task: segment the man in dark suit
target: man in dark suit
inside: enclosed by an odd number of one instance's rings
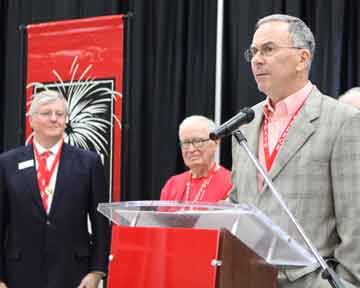
[[[63,138],[67,117],[67,104],[65,99],[59,92],[47,90],[34,96],[30,109],[30,123],[34,133],[33,144],[15,149],[0,155],[0,287],[18,288],[23,287],[49,288],[66,287],[95,288],[107,272],[110,235],[110,227],[107,219],[97,212],[98,203],[107,201],[104,170],[98,155],[63,143]],[[92,235],[88,231],[88,219],[90,219]]]

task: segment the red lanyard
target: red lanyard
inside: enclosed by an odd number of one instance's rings
[[[269,121],[268,121],[267,117],[264,117],[263,133],[263,138],[264,154],[267,171],[271,169],[273,162],[277,155],[287,135],[289,130],[295,119],[295,118],[305,103],[307,96],[292,116],[287,125],[281,134],[271,154],[270,153],[268,137],[269,130],[268,125]]]
[[[49,185],[50,181],[51,178],[59,161],[61,155],[63,143],[63,141],[62,141],[59,148],[54,160],[49,171],[49,173],[45,173],[44,178],[45,176],[45,185],[43,186],[47,187]],[[35,156],[39,166],[40,161],[40,157],[39,153],[36,148],[35,144],[33,144]],[[46,168],[45,170],[47,170]]]
[[[203,199],[205,191],[207,187],[210,183],[217,170],[219,170],[220,166],[216,164],[215,164],[213,168],[210,171],[208,175],[203,181],[201,186],[198,192],[194,195],[194,199],[192,200],[191,201],[195,202],[200,201]],[[191,185],[192,180],[191,171],[189,171],[189,178],[187,182],[186,181],[185,197],[184,201],[190,201],[190,195]]]

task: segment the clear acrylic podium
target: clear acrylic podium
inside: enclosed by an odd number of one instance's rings
[[[263,213],[253,206],[244,204],[237,205],[228,203],[217,204],[158,201],[134,201],[130,202],[102,203],[97,209],[114,223],[112,232],[111,259],[109,269],[109,288],[120,287],[135,288],[219,287],[247,287],[251,288],[266,287],[276,287],[277,266],[307,266],[316,262],[315,258],[306,250],[275,225]]]

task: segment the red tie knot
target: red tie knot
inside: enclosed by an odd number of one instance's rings
[[[42,153],[41,152],[40,158],[44,160],[48,160],[47,159],[51,154],[52,153],[48,150],[46,151]]]

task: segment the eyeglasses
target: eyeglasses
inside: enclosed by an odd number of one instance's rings
[[[247,49],[244,53],[245,60],[248,62],[251,62],[254,56],[255,56],[259,51],[262,56],[267,57],[273,56],[277,50],[284,48],[293,49],[302,49],[305,47],[289,46],[279,46],[274,43],[271,42],[263,44],[260,48],[254,47],[254,46]]]
[[[184,150],[186,150],[190,148],[190,145],[194,145],[192,146],[197,149],[202,148],[207,141],[211,141],[210,140],[209,138],[191,138],[193,139],[188,139],[181,141],[179,141],[180,147]]]
[[[54,114],[56,117],[57,118],[64,118],[66,115],[67,114],[63,111],[43,111],[39,112],[35,112],[35,114],[37,114],[42,117],[45,118],[51,118]]]

